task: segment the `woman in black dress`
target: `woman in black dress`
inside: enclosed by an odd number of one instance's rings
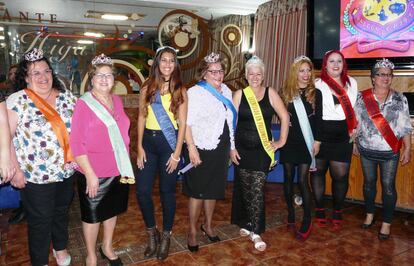
[[[297,239],[306,240],[309,236],[312,228],[310,204],[311,198],[308,175],[313,160],[312,170],[314,170],[315,164],[314,154],[319,151],[314,146],[312,129],[314,125],[314,108],[315,94],[313,64],[307,56],[299,56],[294,61],[290,68],[289,74],[282,91],[281,96],[285,104],[290,115],[290,122],[289,132],[286,144],[281,150],[280,160],[283,165],[284,173],[284,194],[288,209],[288,229],[296,231],[295,222],[295,211],[293,201],[293,181],[296,170],[298,174],[298,182],[299,188],[302,198],[302,204],[304,212],[300,229],[296,233]],[[301,102],[304,108],[300,109]]]
[[[270,152],[274,152],[285,144],[288,132],[289,116],[285,108],[281,99],[273,88],[262,86],[264,75],[264,65],[262,60],[254,55],[246,64],[246,76],[249,86],[243,90],[236,91],[233,97],[233,102],[238,112],[238,120],[236,132],[236,150],[231,151],[231,158],[235,166],[235,174],[232,205],[231,224],[237,224],[240,228],[240,235],[245,236],[250,235],[250,238],[254,243],[255,248],[260,251],[264,251],[266,247],[266,243],[262,240],[260,236],[265,230],[265,212],[264,187],[271,163],[271,158],[265,150],[256,125],[252,110],[248,101],[249,95],[246,91],[249,90],[260,108],[262,118],[268,138],[265,140],[269,145]],[[273,141],[271,133],[271,120],[276,111],[281,121],[281,132],[279,140]]]

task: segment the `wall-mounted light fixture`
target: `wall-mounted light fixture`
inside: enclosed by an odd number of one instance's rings
[[[76,42],[79,44],[91,44],[95,43],[91,40],[81,40],[83,39],[79,40]]]

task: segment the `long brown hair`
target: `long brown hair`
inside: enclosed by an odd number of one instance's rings
[[[295,97],[299,95],[299,90],[300,90],[298,82],[298,76],[299,70],[302,64],[307,63],[311,70],[311,79],[308,84],[305,92],[306,100],[313,105],[315,100],[315,90],[314,81],[315,77],[313,64],[308,58],[304,58],[294,62],[291,66],[289,71],[288,76],[283,87],[281,91],[281,97],[283,101],[286,106],[291,102],[292,102]]]
[[[173,54],[175,62],[174,69],[171,75],[169,83],[169,91],[171,94],[171,101],[170,110],[174,115],[177,120],[178,109],[180,105],[184,102],[184,98],[183,93],[185,92],[185,88],[183,86],[181,76],[181,71],[176,52],[173,48],[165,47],[160,49],[156,54],[152,65],[150,70],[150,74],[147,80],[144,82],[143,87],[146,91],[144,106],[140,106],[140,112],[143,112],[144,116],[147,116],[148,112],[147,110],[148,106],[155,100],[155,94],[161,84],[164,84],[165,81],[159,68],[160,63],[162,54],[167,53]]]

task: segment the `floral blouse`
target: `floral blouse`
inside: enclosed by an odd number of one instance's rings
[[[16,152],[17,159],[21,169],[24,173],[27,181],[32,183],[43,184],[63,181],[66,178],[70,177],[73,173],[74,169],[65,168],[64,159],[64,153],[50,124],[28,96],[23,89],[9,96],[6,102],[7,108],[16,112],[18,119],[15,134],[13,138],[13,142]],[[77,98],[68,90],[64,92],[60,92],[56,100],[56,109],[70,133],[71,119]]]
[[[399,139],[406,135],[411,133],[412,129],[410,120],[408,103],[406,97],[400,92],[391,91],[390,95],[384,104],[379,104],[380,111],[389,124],[395,135]],[[357,137],[359,145],[367,149],[381,151],[391,151],[390,147],[369,116],[361,93],[359,93],[355,107],[355,111],[358,121]]]

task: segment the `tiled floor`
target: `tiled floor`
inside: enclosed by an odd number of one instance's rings
[[[198,253],[190,253],[186,248],[187,212],[187,199],[181,193],[177,193],[177,210],[170,252],[170,256],[162,263],[154,259],[145,260],[143,255],[146,239],[144,224],[135,199],[135,188],[131,186],[128,212],[119,217],[114,238],[114,249],[126,265],[152,265],[156,264],[177,265],[336,265],[414,265],[414,215],[405,213],[397,213],[392,228],[392,236],[389,240],[380,242],[376,236],[379,229],[379,223],[370,230],[362,230],[359,226],[364,216],[362,205],[347,204],[344,214],[346,222],[342,231],[335,233],[326,228],[322,229],[315,226],[309,239],[303,243],[294,239],[291,233],[286,230],[286,214],[281,184],[266,184],[266,202],[267,230],[263,237],[268,246],[265,252],[260,252],[254,249],[253,245],[247,237],[240,237],[236,226],[229,224],[231,204],[231,183],[229,183],[226,193],[226,200],[218,202],[214,218],[216,229],[222,241],[218,243],[212,244],[203,236],[199,236],[201,247]],[[0,265],[30,265],[27,242],[27,228],[26,223],[8,226],[7,221],[11,211],[5,210],[0,217],[1,241],[1,248],[3,253],[0,257]],[[85,253],[85,247],[82,235],[78,201],[76,196],[71,208],[70,223],[70,235],[69,250],[73,259],[72,265],[83,265]],[[155,197],[158,226],[161,227],[161,210],[158,196]],[[98,265],[106,265],[105,261],[98,256]],[[50,255],[50,265],[55,265],[55,261]],[[178,184],[177,192],[181,189],[181,184]],[[302,212],[297,208],[299,217]]]

